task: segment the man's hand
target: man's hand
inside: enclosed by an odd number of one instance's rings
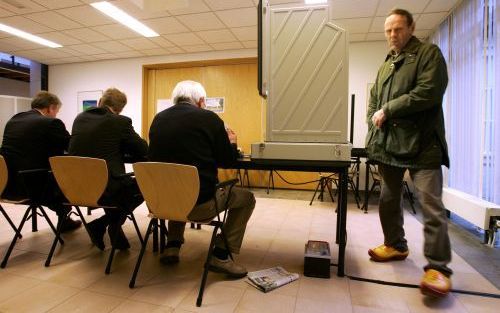
[[[383,109],[381,109],[379,110],[373,114],[372,119],[371,119],[373,124],[378,128],[381,128],[383,124],[386,120],[386,117],[384,113]]]
[[[235,132],[231,129],[227,127],[226,128],[226,132],[227,132],[230,143],[235,144],[237,144],[237,136]]]

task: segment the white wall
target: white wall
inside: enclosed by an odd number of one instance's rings
[[[155,57],[122,59],[118,60],[106,60],[102,61],[49,66],[49,91],[58,95],[63,105],[58,116],[65,122],[67,129],[71,131],[73,121],[78,113],[77,100],[77,92],[84,91],[104,90],[110,87],[115,87],[125,92],[129,101],[124,109],[123,114],[132,118],[134,129],[141,134],[142,115],[142,66],[148,64],[155,64],[222,59],[256,57],[256,50],[247,50],[220,52],[201,53],[185,55],[178,55]]]
[[[368,88],[368,83],[374,83],[376,78],[377,72],[379,67],[384,61],[388,51],[387,43],[384,41],[378,41],[374,42],[367,42],[351,43],[349,47],[349,95],[355,94],[355,109],[354,136],[353,147],[364,147],[365,143],[365,136],[367,132],[366,115]]]
[[[0,95],[4,95],[24,97],[29,97],[30,95],[30,83],[25,82],[16,80],[8,79],[1,77],[0,78]]]

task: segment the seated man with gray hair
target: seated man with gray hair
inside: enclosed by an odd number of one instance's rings
[[[236,134],[231,130],[225,128],[224,123],[219,116],[205,108],[206,91],[200,83],[192,81],[182,81],[177,84],[172,93],[173,106],[157,114],[152,123],[149,134],[150,141],[149,154],[149,161],[176,163],[197,166],[200,182],[200,188],[197,203],[189,215],[190,220],[206,220],[217,215],[214,197],[216,190],[218,167],[229,166],[235,163],[238,155]],[[228,214],[224,229],[228,244],[227,248],[220,235],[217,239],[210,264],[210,270],[225,273],[234,278],[244,277],[248,271],[242,266],[233,262],[229,257],[229,249],[231,253],[239,253],[247,223],[253,211],[255,204],[255,199],[253,194],[247,190],[235,187],[228,196]],[[179,259],[179,252],[184,239],[185,222],[168,221],[168,231],[167,248],[165,254],[161,259],[162,263],[177,263]]]

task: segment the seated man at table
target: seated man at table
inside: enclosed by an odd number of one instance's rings
[[[215,194],[220,201],[225,197],[229,196],[227,221],[224,226],[224,230],[229,247],[224,244],[222,238],[217,238],[210,266],[211,271],[223,272],[233,277],[242,277],[246,275],[247,271],[244,267],[233,262],[229,257],[229,250],[233,253],[239,253],[247,223],[253,211],[255,204],[255,199],[253,194],[247,190],[234,187],[229,195],[216,194],[215,186],[218,182],[217,173],[218,166],[229,166],[236,162],[237,154],[237,138],[234,132],[225,128],[224,123],[215,113],[204,109],[205,105],[206,92],[201,84],[191,81],[182,81],[176,85],[172,94],[173,106],[157,114],[152,123],[149,134],[150,142],[149,159],[153,161],[177,163],[197,166],[200,182],[199,196],[196,205],[188,216],[189,220],[206,220],[217,215],[214,199]],[[168,234],[166,254],[161,259],[162,263],[177,263],[179,259],[179,252],[184,239],[185,222],[168,221]]]
[[[70,136],[63,122],[56,117],[62,104],[57,96],[43,90],[37,94],[31,103],[32,110],[14,115],[7,123],[5,127],[1,152],[6,161],[9,174],[8,183],[2,197],[13,200],[19,200],[28,198],[28,192],[24,186],[35,186],[41,190],[46,190],[39,200],[41,204],[56,212],[59,218],[63,220],[61,226],[61,232],[72,230],[81,226],[81,222],[70,219],[67,214],[72,208],[61,205],[65,200],[55,181],[48,174],[50,167],[48,157],[62,155],[67,148]],[[41,172],[36,175],[31,175],[24,182],[18,174],[21,170],[46,169],[47,172]]]
[[[134,130],[131,119],[120,114],[127,102],[126,94],[117,89],[111,88],[105,91],[99,102],[98,107],[89,109],[79,114],[73,123],[72,134],[69,147],[69,154],[71,155],[104,159],[106,161],[109,173],[108,184],[104,193],[99,202],[104,205],[116,206],[120,209],[105,209],[105,215],[88,224],[89,232],[93,242],[102,251],[105,247],[103,239],[106,228],[111,239],[117,249],[128,249],[130,246],[121,226],[125,222],[127,214],[132,211],[144,201],[134,177],[125,175],[124,156],[137,160],[145,160],[148,148],[146,141],[139,136]]]

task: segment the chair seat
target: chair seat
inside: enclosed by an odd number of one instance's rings
[[[29,199],[12,200],[1,198],[0,197],[0,202],[11,204],[25,204],[29,202]]]

